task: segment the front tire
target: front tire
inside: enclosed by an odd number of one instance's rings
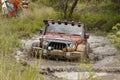
[[[90,57],[88,56],[90,52],[90,44],[88,43],[86,43],[85,52],[85,57],[88,58]]]
[[[40,46],[39,42],[33,42],[32,47],[31,45],[31,49],[30,56],[32,57],[36,57],[36,58],[40,57],[40,54],[38,49],[34,49],[33,47],[39,47]]]

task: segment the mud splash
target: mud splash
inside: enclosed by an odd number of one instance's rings
[[[21,40],[22,46],[16,53],[15,57],[17,61],[22,60],[26,62],[30,65],[34,67],[38,68],[38,69],[40,73],[48,76],[49,78],[49,76],[61,78],[61,75],[64,79],[67,75],[68,78],[72,75],[76,76],[73,78],[77,79],[78,79],[77,73],[78,75],[80,69],[80,72],[81,70],[80,76],[84,73],[86,75],[85,79],[88,75],[89,78],[89,72],[85,72],[89,70],[87,70],[83,68],[80,68],[81,63],[77,62],[62,61],[60,60],[61,61],[49,60],[44,59],[28,58],[28,55],[31,48],[32,42],[36,42],[40,40],[39,39],[38,35],[37,35],[31,39],[23,40]],[[90,35],[90,39],[89,37],[88,41],[90,44],[90,48],[91,46],[92,53],[89,53],[89,58],[95,63],[91,64],[86,64],[94,67],[92,69],[91,71],[96,71],[97,75],[100,76],[105,77],[105,79],[110,80],[114,79],[118,80],[120,79],[114,78],[117,76],[115,75],[120,75],[118,74],[114,74],[115,76],[115,77],[112,78],[111,79],[107,77],[113,75],[113,74],[108,72],[113,72],[115,72],[113,73],[120,72],[120,65],[117,64],[120,64],[120,60],[118,56],[116,58],[116,53],[117,51],[111,43],[111,41],[104,37],[92,35]],[[66,75],[62,76],[65,72]],[[98,72],[103,72],[101,73],[97,73]],[[34,64],[38,63],[37,64],[37,65]],[[52,79],[53,78],[49,79],[52,80]],[[68,80],[70,80],[69,78]]]

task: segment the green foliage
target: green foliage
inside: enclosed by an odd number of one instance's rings
[[[92,0],[89,6],[86,6],[87,2],[86,0],[79,0],[78,5],[77,3],[77,8],[75,9],[72,17],[68,17],[67,15],[69,14],[69,11],[71,7],[73,2],[75,1],[71,0],[68,0],[68,3],[66,6],[66,2],[67,0],[38,0],[37,2],[41,4],[41,3],[47,6],[52,7],[59,13],[58,18],[61,19],[73,20],[77,22],[80,21],[85,23],[89,28],[90,29],[97,28],[101,30],[108,31],[112,30],[111,29],[111,25],[112,26],[120,21],[120,17],[119,12],[120,14],[119,7],[120,9],[119,4],[117,4],[111,1],[115,1],[113,0],[100,0],[98,4],[96,6],[95,3],[96,5],[96,0]]]
[[[8,21],[6,21],[8,24],[4,24],[4,21],[1,25],[0,36],[0,50],[1,54],[4,53],[4,54],[11,53],[15,50],[13,49],[19,46],[19,40],[16,34],[14,33],[13,35],[9,29],[9,24]]]
[[[75,12],[74,11],[74,15],[72,19],[76,21],[80,21],[85,23],[89,29],[97,28],[101,30],[108,31],[110,31],[112,27],[110,26],[112,26],[120,21],[119,9],[119,5],[111,2],[110,1],[104,2],[104,1],[100,3],[96,6],[91,4],[91,6],[88,6],[88,7],[84,5],[81,4],[81,6],[77,6],[77,8]]]
[[[55,19],[57,14],[56,13],[53,8],[49,7],[46,7],[44,6],[40,8],[35,7],[33,10],[28,10],[26,14],[22,15],[24,14],[20,14],[20,17],[16,19],[13,19],[13,23],[12,21],[10,29],[12,30],[12,33],[16,33],[19,34],[19,37],[24,36],[28,36],[28,37],[33,33],[39,32],[37,31],[40,30],[43,26],[43,20],[46,19],[52,19],[50,18]]]
[[[116,25],[112,27],[113,33],[109,34],[108,37],[109,38],[111,39],[117,49],[120,50],[120,23],[117,23]]]
[[[40,76],[39,72],[37,71],[38,70],[29,66],[30,65],[24,66],[20,63],[15,62],[14,58],[10,57],[10,55],[8,56],[6,56],[3,58],[4,57],[0,58],[0,66],[1,64],[0,69],[0,80],[44,80],[44,78],[41,74]]]
[[[14,61],[14,56],[12,56],[16,49],[17,48],[21,45],[20,43],[20,39],[24,37],[29,37],[32,36],[30,35],[39,31],[42,27],[43,29],[43,20],[46,19],[51,19],[51,18],[55,19],[56,17],[56,13],[53,8],[49,7],[42,6],[42,7],[35,6],[33,10],[33,8],[29,10],[24,14],[21,13],[19,16],[20,17],[12,18],[0,19],[0,28],[1,26],[0,33],[0,80],[44,80],[43,76],[38,73],[37,70],[29,66],[26,66],[24,70],[21,69],[22,65],[21,63],[16,63],[15,59]],[[32,6],[34,6],[33,4]]]

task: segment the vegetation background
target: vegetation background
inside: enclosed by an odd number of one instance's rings
[[[97,32],[99,30],[108,34],[108,36],[113,42],[118,50],[120,50],[120,5],[120,0],[90,0],[90,2],[87,0],[30,0],[30,8],[26,14],[22,14],[22,10],[19,10],[19,15],[18,17],[14,17],[2,18],[2,14],[0,14],[0,80],[44,80],[44,76],[38,74],[37,70],[32,68],[29,66],[26,67],[25,71],[22,71],[22,67],[21,66],[22,64],[15,61],[13,54],[16,50],[16,48],[18,48],[21,46],[20,41],[20,40],[24,38],[29,38],[33,36],[31,35],[38,33],[39,29],[43,27],[43,22],[41,22],[45,19],[53,19],[57,20],[57,19],[74,21],[78,22],[82,22],[85,23],[88,28],[89,31]]]

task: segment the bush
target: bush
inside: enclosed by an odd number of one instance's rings
[[[110,38],[114,44],[117,49],[120,50],[120,23],[117,23],[116,25],[112,27],[113,32],[107,36],[109,37],[107,38]]]
[[[118,6],[120,6],[114,3],[109,1],[106,2],[102,1],[104,2],[100,3],[96,6],[95,6],[91,4],[89,7],[81,6],[77,8],[74,14],[73,19],[74,20],[80,21],[85,23],[89,29],[92,29],[96,28],[100,30],[106,31],[110,31],[112,28],[112,26],[120,21],[119,9]]]

